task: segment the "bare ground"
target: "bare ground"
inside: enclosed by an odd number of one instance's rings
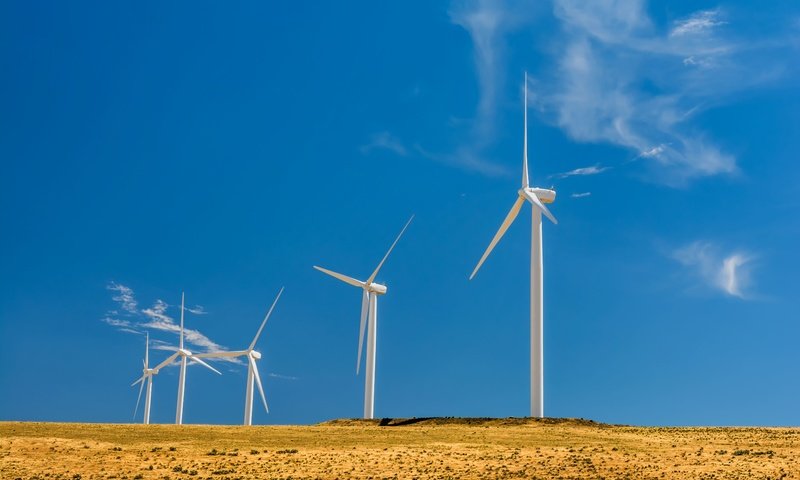
[[[0,422],[0,480],[101,479],[211,479],[215,480],[337,478],[408,479],[480,478],[647,479],[800,479],[800,428],[666,428],[615,426],[570,419],[430,419],[337,420],[311,426],[200,426],[76,424]]]

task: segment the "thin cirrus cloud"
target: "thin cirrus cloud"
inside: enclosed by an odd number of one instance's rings
[[[578,193],[574,193],[569,196],[572,198],[583,198],[591,196],[591,192],[580,192]]]
[[[599,165],[593,165],[595,166],[583,167],[564,172],[552,175],[553,178],[557,178],[561,179],[576,176],[587,176],[596,175],[604,172],[605,171],[609,170],[609,167],[603,167]]]
[[[660,25],[647,14],[647,3],[643,0],[600,1],[589,4],[575,0],[556,0],[554,12],[561,23],[563,47],[555,60],[558,68],[543,75],[541,105],[568,135],[577,141],[610,143],[633,150],[646,162],[652,179],[671,186],[683,186],[698,178],[739,173],[736,158],[691,122],[702,108],[724,102],[737,92],[758,87],[775,79],[781,67],[769,63],[771,44],[741,37],[721,9],[697,11],[668,25]]]
[[[474,48],[473,59],[477,74],[479,89],[479,98],[474,117],[471,121],[471,131],[466,142],[462,143],[453,153],[432,158],[489,176],[506,176],[511,173],[508,168],[488,158],[485,150],[495,141],[498,106],[502,97],[501,90],[505,88],[506,41],[507,34],[522,27],[534,16],[534,4],[518,1],[482,0],[461,0],[452,2],[449,12],[451,22],[463,28],[469,35]]]
[[[176,335],[180,335],[180,326],[167,312],[171,306],[158,298],[151,307],[139,309],[133,290],[125,285],[112,282],[105,287],[112,292],[112,300],[118,304],[119,309],[111,310],[100,320],[122,332],[141,335],[144,330],[153,330],[172,333]],[[184,328],[184,337],[187,344],[199,348],[202,353],[221,351],[226,350],[223,346],[216,343],[196,329]],[[151,344],[153,349],[160,350],[174,350],[175,346],[153,338]],[[207,313],[202,306],[198,306],[184,308],[187,312],[202,315]],[[221,358],[213,360],[221,360],[236,363],[241,363],[237,358]]]
[[[633,151],[644,163],[649,179],[675,187],[685,186],[695,179],[719,175],[736,175],[739,171],[736,158],[692,121],[698,112],[728,100],[736,93],[772,82],[783,75],[783,66],[769,53],[792,46],[780,40],[781,32],[771,32],[772,38],[748,38],[736,31],[736,24],[720,9],[697,11],[674,21],[660,24],[648,14],[646,0],[553,0],[552,12],[559,27],[546,51],[542,69],[530,81],[536,95],[533,99],[547,119],[576,141],[613,144]],[[476,69],[482,93],[476,123],[489,141],[505,66],[506,36],[516,29],[536,27],[531,21],[535,16],[518,13],[537,9],[541,2],[479,1],[454,1],[451,11],[452,21],[467,30],[473,42]],[[538,55],[531,47],[530,56]]]
[[[716,245],[710,242],[702,241],[696,241],[673,251],[671,255],[673,259],[689,269],[690,273],[710,287],[729,296],[745,299],[753,299],[752,269],[754,256],[748,252],[736,251],[725,253]]]
[[[416,143],[409,149],[399,138],[387,131],[383,131],[372,135],[367,143],[359,147],[359,151],[364,155],[369,155],[376,151],[382,151],[389,152],[401,157],[406,157],[413,154],[439,163],[493,177],[506,175],[508,171],[505,167],[489,162],[472,146],[463,146],[451,153],[432,153]]]
[[[134,297],[134,293],[129,287],[112,282],[107,287],[108,290],[114,292],[111,299],[118,303],[123,311],[129,314],[136,314],[138,310],[138,305]]]
[[[366,155],[376,150],[385,150],[400,156],[405,156],[408,154],[408,150],[402,142],[402,141],[387,131],[383,131],[372,135],[369,142],[359,147],[359,151],[363,154]]]
[[[686,35],[697,35],[712,31],[714,29],[727,23],[720,20],[720,13],[717,8],[712,10],[708,10],[696,12],[686,18],[676,22],[674,27],[669,34],[670,37],[676,37]]]

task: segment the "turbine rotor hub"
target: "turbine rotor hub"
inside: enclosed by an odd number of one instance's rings
[[[544,204],[549,204],[555,202],[556,192],[551,189],[547,189],[536,187],[527,187],[519,190],[519,194],[523,195],[526,191],[534,195]]]

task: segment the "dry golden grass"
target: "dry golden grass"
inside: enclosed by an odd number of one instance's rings
[[[423,479],[465,478],[666,479],[757,479],[800,478],[800,428],[650,428],[604,425],[580,420],[486,419],[429,419],[391,422],[342,420],[311,426],[266,426],[262,427],[21,423],[0,423],[0,476],[1,480],[58,479],[285,479],[322,478]]]

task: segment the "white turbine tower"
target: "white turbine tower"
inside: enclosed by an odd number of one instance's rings
[[[526,201],[532,203],[531,280],[531,294],[530,317],[531,323],[531,357],[530,361],[531,375],[531,417],[544,417],[543,372],[543,272],[542,249],[542,213],[556,225],[557,221],[544,204],[555,201],[556,191],[529,186],[527,151],[527,74],[525,74],[524,92],[524,129],[522,187],[518,190],[518,197],[502,224],[470,276],[470,280],[474,277],[483,263],[517,216],[522,206]]]
[[[267,402],[257,366],[256,361],[262,358],[261,353],[255,350],[255,346],[263,329],[284,289],[285,288],[281,288],[273,303],[269,309],[256,334],[247,350],[226,352],[216,352],[200,354],[196,355],[196,358],[232,358],[242,356],[248,357],[248,370],[244,416],[244,425],[252,425],[253,403],[254,392],[253,389],[255,383],[258,387],[265,409],[269,413]]]
[[[134,418],[135,418],[144,388],[146,382],[146,392],[145,399],[143,423],[148,425],[150,422],[150,412],[153,375],[158,374],[158,369],[149,369],[149,332],[146,335],[146,350],[143,362],[143,375],[131,385],[132,387],[140,383],[141,384],[134,413]]]
[[[377,296],[387,293],[387,286],[373,282],[387,258],[413,219],[413,214],[399,234],[375,270],[366,281],[360,281],[344,275],[318,266],[313,267],[318,270],[353,286],[363,289],[357,367],[356,373],[359,374],[365,328],[367,332],[367,342],[364,405],[364,419],[370,419],[374,418],[375,361],[376,355],[377,305]]]
[[[221,373],[197,357],[190,351],[184,348],[184,295],[182,292],[180,334],[179,347],[176,352],[161,363],[154,369],[157,371],[173,362],[176,358],[180,356],[181,360],[177,399],[176,418],[175,424],[183,424],[183,408],[187,361],[190,359],[221,375]]]

